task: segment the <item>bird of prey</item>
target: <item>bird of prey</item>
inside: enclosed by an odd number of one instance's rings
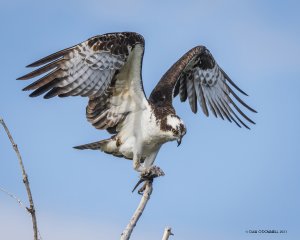
[[[23,90],[34,90],[29,96],[34,97],[44,94],[44,98],[76,96],[88,97],[88,104],[86,108],[86,118],[95,128],[106,130],[112,134],[111,138],[75,147],[77,149],[88,149],[99,150],[115,156],[133,160],[133,168],[142,174],[147,172],[148,176],[162,172],[159,168],[153,165],[156,157],[162,145],[167,142],[177,140],[179,146],[183,137],[186,133],[186,127],[181,118],[177,115],[172,103],[173,98],[179,95],[181,102],[188,101],[192,111],[196,113],[199,107],[207,117],[211,114],[234,123],[239,127],[249,128],[245,122],[255,124],[239,107],[237,103],[251,111],[257,112],[245,103],[234,91],[247,95],[229,77],[216,62],[209,50],[204,46],[196,46],[183,55],[162,77],[148,98],[146,96],[143,88],[142,75],[142,64],[145,44],[144,39],[140,34],[132,32],[119,32],[94,36],[79,44],[54,53],[27,66],[39,68],[17,79],[26,80],[39,76],[39,79],[27,86]]]

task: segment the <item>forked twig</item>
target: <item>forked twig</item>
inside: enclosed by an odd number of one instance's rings
[[[37,221],[36,217],[34,204],[31,191],[27,174],[25,170],[25,168],[17,145],[14,141],[11,134],[4,121],[1,117],[0,120],[0,122],[4,129],[15,151],[19,161],[19,164],[21,168],[23,180],[27,193],[30,206],[31,207],[26,207],[27,211],[31,214],[33,227],[34,236],[34,240],[38,240],[38,232]]]

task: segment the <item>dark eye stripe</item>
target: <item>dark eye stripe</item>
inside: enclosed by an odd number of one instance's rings
[[[174,129],[172,129],[172,132],[177,135],[179,133],[178,130]]]

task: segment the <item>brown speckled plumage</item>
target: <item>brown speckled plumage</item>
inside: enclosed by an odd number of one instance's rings
[[[155,104],[150,101],[150,105],[153,112],[156,118],[160,125],[160,127],[162,131],[166,131],[171,130],[171,125],[170,127],[167,123],[167,116],[170,115],[174,115],[176,114],[175,110],[172,105],[163,105]]]
[[[130,32],[122,33],[110,33],[93,37],[77,45],[63,50],[46,57],[27,66],[33,67],[48,64],[17,79],[22,80],[26,80],[40,75],[49,72],[48,74],[23,89],[25,90],[36,90],[30,96],[35,97],[45,93],[45,98],[51,98],[55,96],[63,97],[80,95],[89,97],[89,102],[86,111],[87,118],[97,129],[107,129],[111,132],[116,133],[116,125],[122,121],[126,116],[126,114],[119,114],[111,111],[107,111],[111,106],[110,100],[114,94],[114,90],[118,75],[127,61],[129,54],[138,43],[144,48],[144,40],[142,36],[136,33]]]
[[[130,32],[125,32],[123,33],[110,33],[103,35],[93,37],[87,40],[88,42],[88,46],[94,50],[95,52],[98,51],[107,51],[113,54],[117,55],[121,55],[128,56],[129,52],[127,47],[133,48],[136,44],[140,44],[144,46],[144,40],[142,36],[138,34]]]
[[[243,126],[249,128],[238,116],[233,110],[230,105],[234,107],[238,113],[242,115],[246,120],[253,124],[255,123],[242,112],[229,95],[232,94],[238,101],[242,105],[252,112],[256,112],[237,96],[227,83],[228,82],[243,95],[248,95],[240,89],[217,64],[209,51],[203,46],[197,46],[186,53],[165,73],[150,95],[149,100],[153,104],[159,106],[164,106],[168,108],[173,108],[172,103],[173,97],[175,97],[179,94],[182,103],[188,99],[192,112],[197,113],[197,99],[202,109],[203,113],[207,116],[209,115],[208,107],[216,117],[226,118],[229,122],[234,121],[239,127]]]
[[[180,142],[186,131],[183,122],[176,114],[173,104],[173,98],[179,95],[181,102],[188,101],[192,112],[196,113],[200,108],[207,117],[211,112],[214,116],[236,123],[237,126],[249,128],[245,121],[255,124],[241,109],[241,106],[255,113],[255,110],[250,107],[238,96],[236,92],[246,95],[228,76],[219,66],[207,48],[203,46],[194,47],[186,53],[176,62],[170,68],[163,76],[147,99],[144,92],[141,73],[145,42],[140,34],[132,32],[123,32],[121,33],[111,33],[95,36],[83,42],[50,55],[27,66],[39,68],[19,78],[19,80],[27,80],[37,77],[41,77],[23,89],[33,91],[29,96],[34,97],[44,94],[44,98],[75,96],[88,97],[88,104],[86,108],[86,116],[89,122],[97,129],[105,129],[110,133],[115,135],[109,139],[79,146],[78,149],[100,149],[116,156],[130,159],[139,157],[139,161],[144,162],[149,157],[152,164],[162,142],[173,141],[175,137]],[[118,149],[125,145],[124,149],[134,148],[144,142],[148,143],[139,149],[147,149],[146,153],[137,153],[137,150],[126,150],[122,153]],[[136,145],[133,141],[141,136],[146,138]],[[143,134],[135,133],[142,130]]]

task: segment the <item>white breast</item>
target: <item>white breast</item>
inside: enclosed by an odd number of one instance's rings
[[[149,154],[156,150],[160,145],[167,141],[168,141],[161,130],[159,123],[153,113],[149,104],[145,109],[129,114],[126,118],[118,135],[120,137],[122,144],[120,147],[120,151],[125,155],[132,155],[132,152],[136,151],[140,153],[145,157]]]

